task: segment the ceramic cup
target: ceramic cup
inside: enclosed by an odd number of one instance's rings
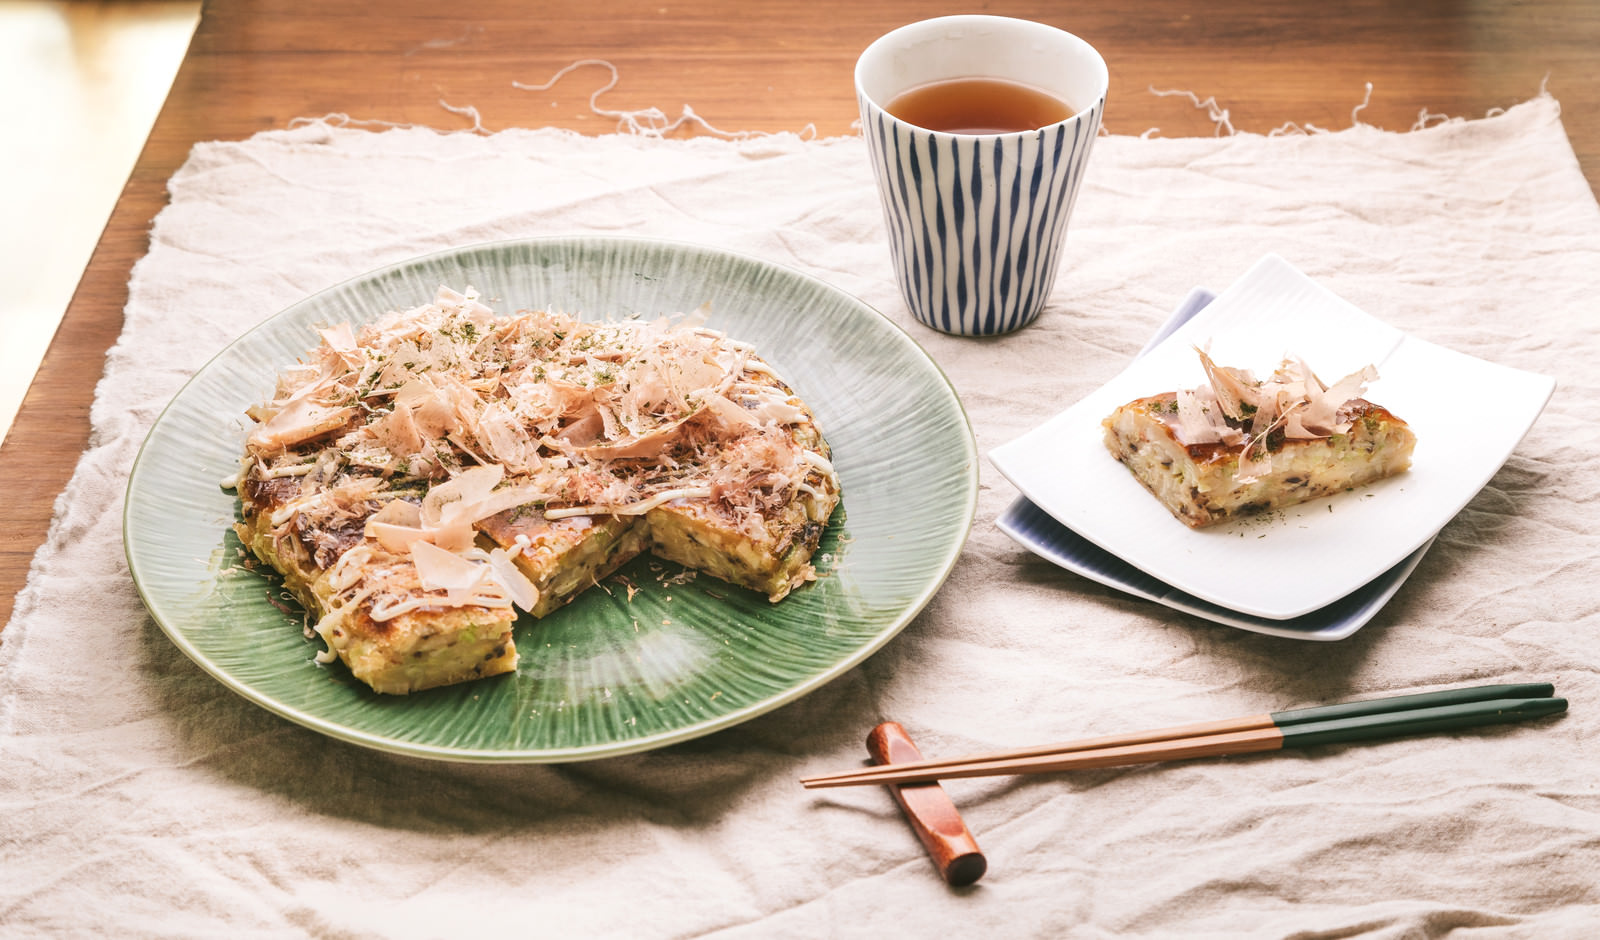
[[[1020,329],[1038,317],[1052,288],[1069,219],[1099,126],[1109,84],[1106,62],[1086,41],[1059,29],[1032,21],[985,15],[958,15],[916,22],[881,36],[860,55],[854,74],[863,130],[884,211],[894,270],[901,293],[916,319],[935,330],[958,335],[996,335]],[[1065,119],[1039,128],[1009,133],[953,133],[928,130],[897,118],[885,109],[899,94],[918,86],[959,78],[998,79],[1039,89],[1080,110]]]

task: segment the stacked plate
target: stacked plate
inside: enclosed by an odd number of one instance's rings
[[[1197,288],[1124,372],[1062,413],[990,453],[992,462],[1023,494],[999,519],[1000,528],[1032,552],[1092,580],[1206,619],[1256,632],[1307,640],[1336,640],[1349,636],[1371,620],[1409,577],[1438,533],[1492,478],[1537,419],[1554,390],[1554,379],[1483,361],[1410,336],[1376,319],[1316,283],[1277,256],[1269,255],[1219,296]],[[1410,423],[1418,438],[1412,469],[1400,476],[1294,507],[1196,531],[1176,520],[1103,447],[1101,420],[1117,406],[1139,397],[1201,385],[1206,380],[1194,347],[1206,348],[1218,364],[1265,371],[1287,356],[1303,356],[1326,381],[1374,364],[1380,376],[1364,394]]]

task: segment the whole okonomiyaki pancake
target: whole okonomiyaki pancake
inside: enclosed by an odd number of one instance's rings
[[[810,559],[840,494],[828,447],[809,409],[749,346],[691,324],[670,321],[589,323],[548,311],[499,316],[467,293],[441,288],[433,303],[385,315],[357,332],[345,325],[321,329],[321,344],[280,375],[273,399],[248,412],[258,424],[248,438],[237,482],[242,520],[235,528],[250,552],[277,570],[312,615],[327,649],[318,659],[341,659],[356,677],[380,692],[402,693],[512,671],[518,661],[512,634],[518,608],[542,618],[646,549],[778,600],[815,576]]]

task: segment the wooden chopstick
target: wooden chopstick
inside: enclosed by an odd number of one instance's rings
[[[1007,751],[909,763],[806,778],[800,782],[807,788],[919,782],[960,777],[1049,772],[1227,755],[1448,730],[1485,724],[1524,720],[1564,711],[1566,700],[1551,698],[1553,684],[1536,683],[1476,687],[1407,695],[1299,709]]]
[[[897,764],[894,771],[917,771],[1001,760],[1062,754],[1231,733],[1270,729],[1325,720],[1498,699],[1549,697],[1555,691],[1551,683],[1524,683],[1481,686],[1393,696],[1189,724],[1140,732],[1095,737],[1069,742],[996,752]],[[852,780],[888,770],[858,770],[809,778],[802,781],[808,785],[818,785],[831,780]]]

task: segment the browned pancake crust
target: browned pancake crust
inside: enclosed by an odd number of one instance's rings
[[[1363,399],[1353,399],[1340,409],[1339,419],[1350,423],[1349,433],[1311,440],[1286,439],[1281,434],[1269,435],[1265,444],[1272,457],[1271,470],[1243,480],[1239,473],[1240,447],[1214,443],[1186,445],[1178,439],[1173,392],[1137,399],[1117,408],[1103,423],[1105,446],[1174,516],[1193,528],[1211,526],[1244,515],[1277,509],[1342,492],[1407,470],[1416,439],[1408,425],[1385,408]]]

